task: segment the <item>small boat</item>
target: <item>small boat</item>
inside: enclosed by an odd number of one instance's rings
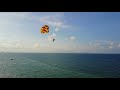
[[[13,60],[12,58],[11,60]]]

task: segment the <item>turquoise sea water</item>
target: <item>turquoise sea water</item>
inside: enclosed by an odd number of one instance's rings
[[[109,77],[117,78],[120,77],[120,55],[118,54],[76,54],[58,53],[36,53],[0,53],[0,78],[94,78],[98,77],[102,78],[106,77],[110,78]],[[13,60],[10,59],[13,58]]]

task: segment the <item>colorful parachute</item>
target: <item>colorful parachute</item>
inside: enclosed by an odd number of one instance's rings
[[[40,31],[43,35],[45,33],[49,33],[49,26],[48,25],[44,25],[41,29]]]
[[[40,30],[40,31],[42,34],[49,33],[49,26],[48,25],[44,25]],[[54,37],[55,39],[56,35],[54,32],[53,34],[48,36],[48,40],[51,41],[55,42],[53,41],[55,41]]]

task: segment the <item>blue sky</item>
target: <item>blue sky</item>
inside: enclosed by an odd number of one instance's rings
[[[9,52],[47,52],[51,53],[52,52],[57,53],[61,52],[68,53],[66,52],[79,53],[85,52],[88,53],[120,53],[120,40],[119,36],[120,32],[120,13],[118,12],[0,12],[0,51]],[[48,34],[44,34],[44,35],[40,33],[40,28],[45,24],[49,25],[50,29],[50,31]],[[49,37],[51,36],[56,39],[53,43]]]

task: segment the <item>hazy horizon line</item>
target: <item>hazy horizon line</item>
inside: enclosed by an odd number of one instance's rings
[[[1,53],[31,53],[44,54],[44,53],[51,54],[120,54],[120,53],[94,53],[90,52],[92,53],[84,52],[73,52],[75,53],[71,52],[0,52]]]

